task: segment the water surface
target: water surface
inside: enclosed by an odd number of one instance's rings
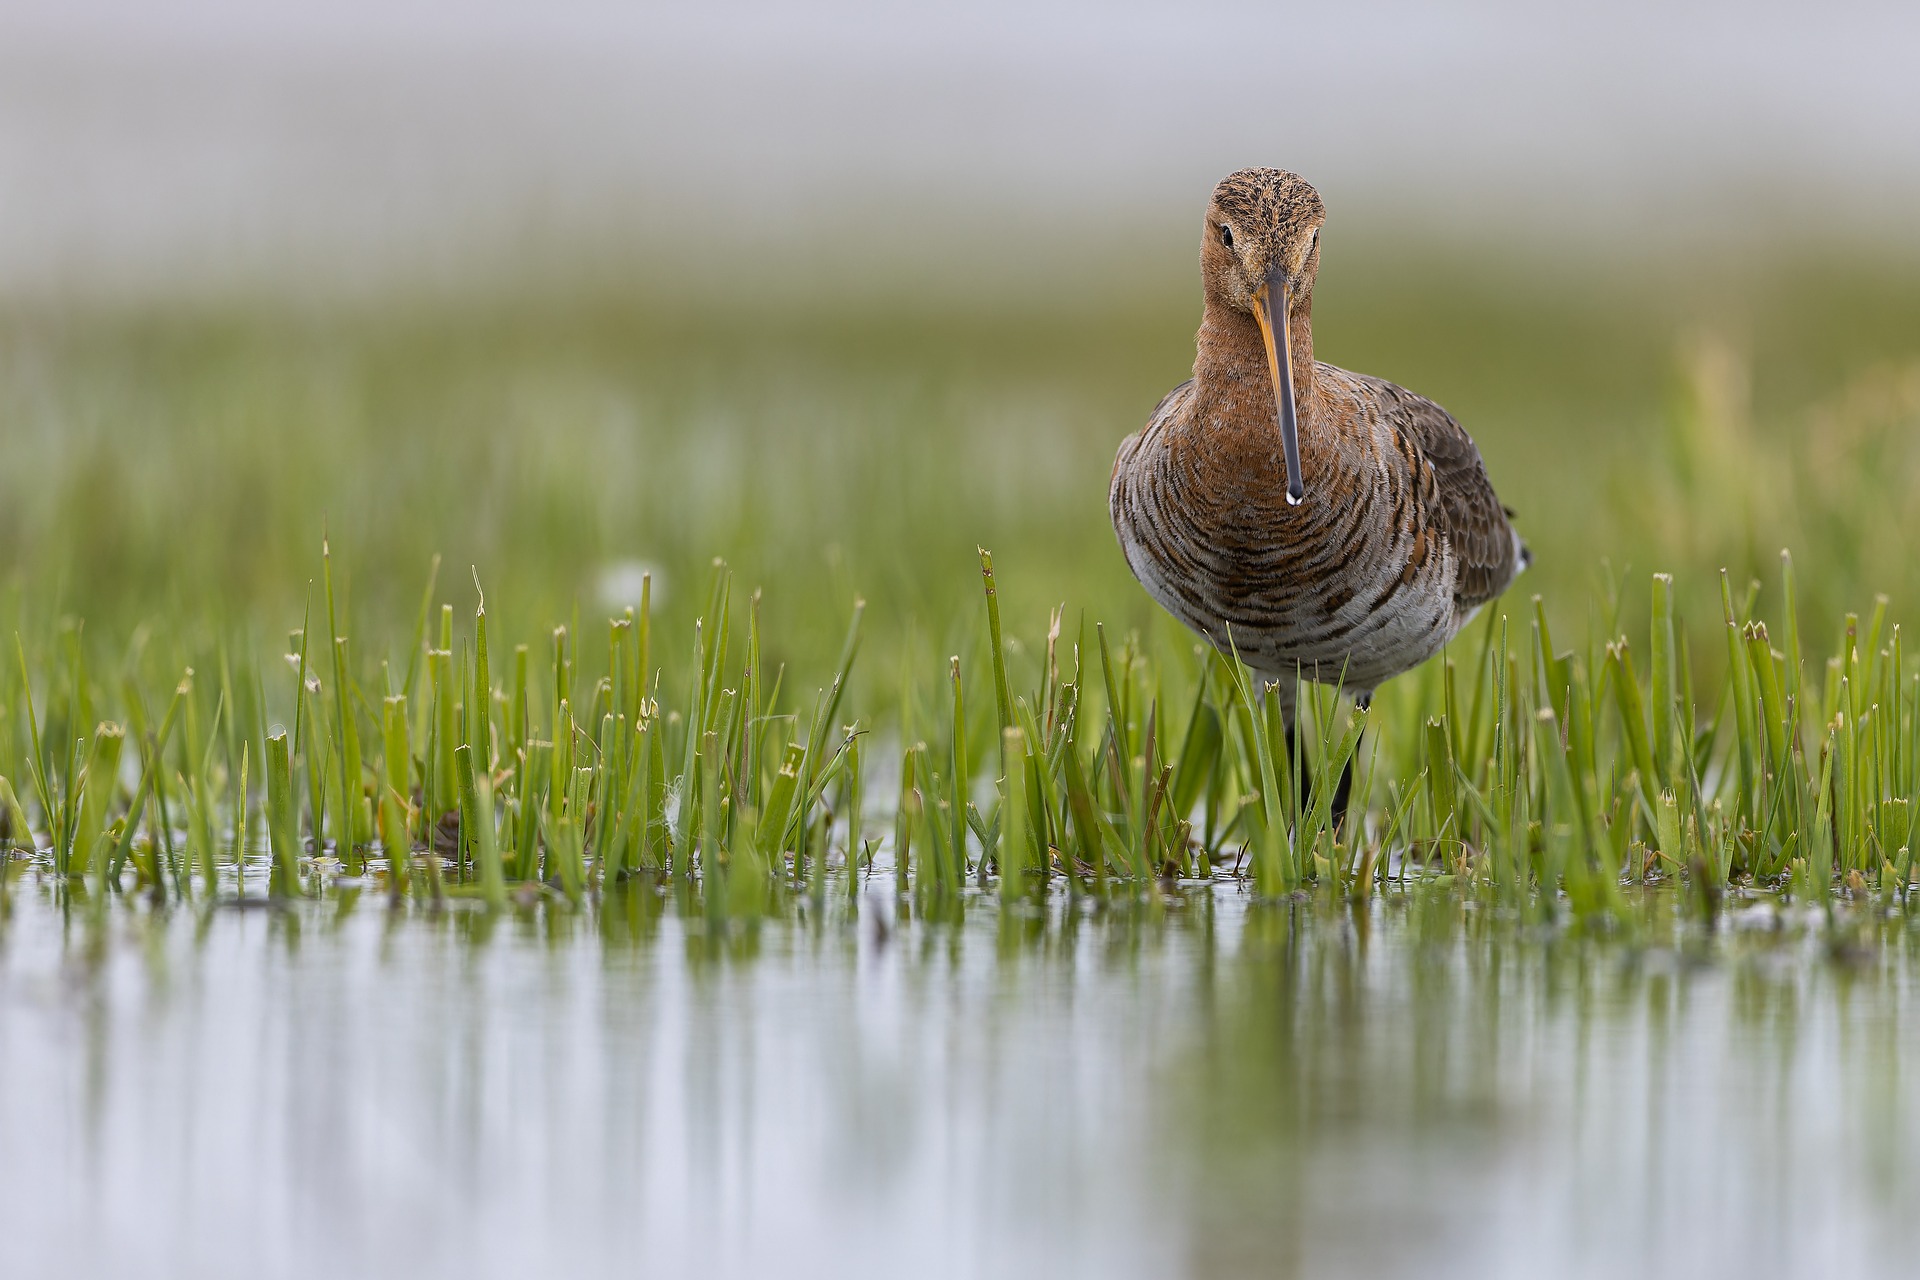
[[[850,902],[839,885],[756,924],[713,926],[686,892],[636,884],[577,910],[556,901],[498,916],[337,897],[284,910],[63,903],[32,873],[17,883],[0,950],[0,1274],[34,1275],[463,1276],[614,1273],[807,1276],[1896,1275],[1912,1248],[1916,1135],[1914,931],[1897,905],[1844,905],[1831,926],[1766,900],[1741,903],[1709,934],[1675,895],[1651,894],[1633,931],[1603,938],[1515,919],[1451,884],[1408,888],[1362,905],[1322,898],[1257,906],[1230,880],[1117,904],[1064,898],[1007,909],[986,895],[927,909],[896,902],[884,866]]]

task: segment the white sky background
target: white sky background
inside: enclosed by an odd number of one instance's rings
[[[1774,237],[1920,238],[1920,4],[1523,3],[1078,4],[711,3],[671,7],[583,0],[156,0],[0,0],[0,295],[442,284],[531,263],[620,263],[690,280],[881,278],[1016,286],[1038,266],[1110,261],[1115,246],[1173,245],[1152,269],[1187,270],[1205,193],[1221,173],[1247,163],[1283,164],[1317,182],[1338,222],[1399,235],[1600,247]]]

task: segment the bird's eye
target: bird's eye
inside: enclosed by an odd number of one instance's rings
[[[1233,235],[1229,226],[1225,224],[1219,224],[1218,229],[1220,239],[1223,245],[1230,249],[1233,247]]]

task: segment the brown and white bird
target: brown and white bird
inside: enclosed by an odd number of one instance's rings
[[[1379,684],[1435,655],[1485,603],[1502,594],[1529,559],[1468,435],[1441,406],[1385,381],[1314,360],[1310,312],[1325,207],[1312,185],[1288,171],[1255,167],[1234,172],[1217,185],[1208,208],[1200,256],[1205,301],[1193,377],[1163,398],[1144,428],[1121,443],[1110,482],[1110,513],[1129,566],[1155,600],[1223,652],[1234,651],[1276,691],[1291,734],[1298,677],[1339,685],[1364,705]],[[1335,811],[1343,813],[1350,771],[1336,794]]]

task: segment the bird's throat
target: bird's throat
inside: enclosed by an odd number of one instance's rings
[[[1196,400],[1214,407],[1217,413],[1234,420],[1245,419],[1249,426],[1262,421],[1277,430],[1277,412],[1271,373],[1260,328],[1250,313],[1208,300],[1197,336],[1194,370]],[[1303,438],[1316,415],[1317,397],[1310,311],[1297,305],[1289,315],[1288,333],[1296,410]]]

